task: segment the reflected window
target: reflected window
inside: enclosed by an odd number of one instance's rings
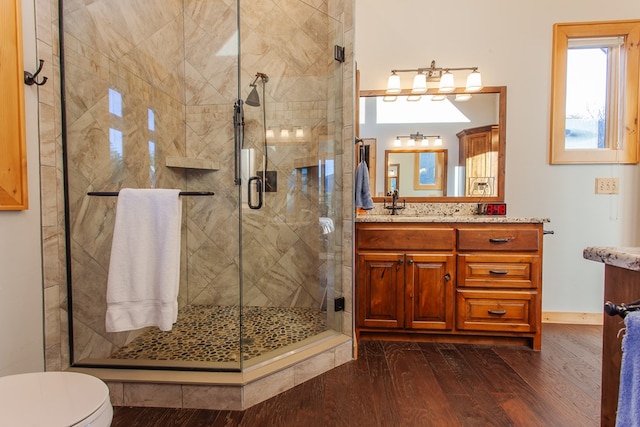
[[[109,131],[109,138],[111,158],[114,160],[121,160],[123,157],[123,136],[122,132],[116,129],[110,128]]]

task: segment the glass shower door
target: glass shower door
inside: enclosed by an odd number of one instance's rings
[[[341,216],[340,167],[336,161],[336,147],[341,146],[342,64],[334,59],[334,46],[341,43],[341,25],[329,16],[326,3],[317,9],[304,2],[298,2],[294,14],[288,4],[270,5],[267,11],[257,7],[241,7],[240,26],[240,82],[239,99],[243,102],[244,124],[241,154],[242,205],[240,209],[242,314],[242,359],[251,364],[282,354],[341,330],[340,319],[334,312],[334,296],[341,272],[339,254]]]

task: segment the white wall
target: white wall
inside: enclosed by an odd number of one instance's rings
[[[635,165],[548,165],[548,148],[552,27],[553,23],[629,19],[640,19],[640,3],[636,0],[575,0],[526,2],[498,0],[450,0],[446,2],[429,2],[422,0],[356,0],[356,31],[355,56],[361,76],[360,90],[384,89],[391,69],[425,67],[434,59],[439,66],[459,67],[478,66],[486,86],[507,85],[506,200],[510,216],[550,217],[551,222],[544,227],[556,232],[544,238],[543,293],[543,311],[558,311],[584,313],[600,313],[603,306],[603,264],[584,260],[581,253],[586,246],[640,246],[640,231],[638,226],[640,167]],[[619,177],[621,193],[617,195],[594,195],[595,177]]]
[[[39,151],[38,142],[37,91],[35,87],[25,86],[29,204],[29,209],[25,211],[0,211],[0,376],[33,371],[42,371],[44,366],[42,273],[40,223]],[[34,20],[34,0],[22,0],[25,69],[33,71],[37,65]]]

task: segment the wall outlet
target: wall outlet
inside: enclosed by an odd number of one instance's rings
[[[619,194],[619,178],[595,178],[595,194]]]

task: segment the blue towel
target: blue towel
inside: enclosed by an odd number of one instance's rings
[[[620,377],[620,383],[616,421],[616,426],[621,427],[636,427],[640,426],[640,311],[634,311],[627,314],[624,321],[626,327],[625,334],[622,341],[622,357]]]
[[[374,206],[370,190],[369,181],[369,176],[368,167],[364,159],[359,165],[356,172],[355,185],[355,202],[356,206],[365,210],[371,210]]]

